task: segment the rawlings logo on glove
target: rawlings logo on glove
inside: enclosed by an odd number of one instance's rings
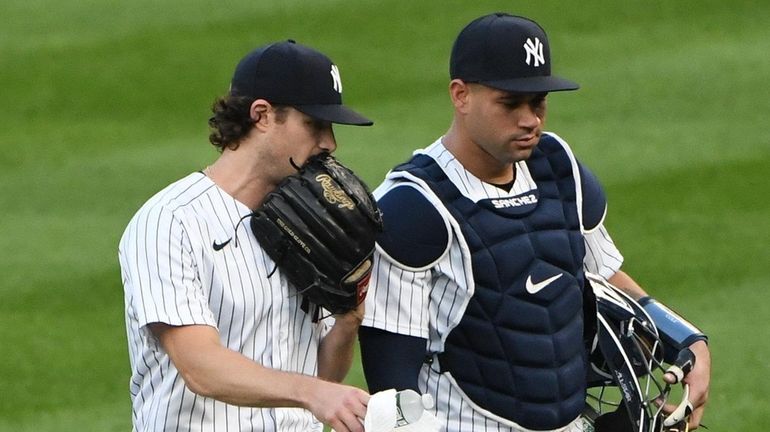
[[[355,206],[353,202],[345,192],[334,184],[334,180],[327,174],[323,174],[316,176],[316,180],[320,183],[324,191],[324,198],[331,204],[338,204],[339,208],[344,208],[350,210],[354,210]]]

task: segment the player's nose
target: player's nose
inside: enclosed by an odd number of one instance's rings
[[[525,105],[522,109],[519,118],[519,126],[529,129],[534,129],[539,126],[542,120],[535,110],[531,106]]]
[[[324,129],[319,136],[318,143],[318,147],[322,149],[323,151],[331,153],[335,151],[337,147],[336,139],[331,125],[329,127]]]

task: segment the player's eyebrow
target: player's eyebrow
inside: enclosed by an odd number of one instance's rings
[[[527,95],[521,94],[516,94],[504,93],[497,97],[497,100],[500,102],[510,104],[516,104],[525,102]]]
[[[532,101],[537,101],[545,99],[547,93],[544,92],[540,93],[523,93],[519,94],[515,93],[508,93],[502,94],[498,96],[497,100],[503,103],[511,104],[515,104],[526,103]]]

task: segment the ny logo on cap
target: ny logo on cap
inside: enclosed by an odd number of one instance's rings
[[[534,58],[534,67],[538,67],[542,64],[545,64],[545,61],[543,53],[543,45],[540,41],[539,38],[535,37],[534,42],[529,37],[523,46],[526,51],[526,60],[527,65],[531,65],[532,58]]]
[[[341,94],[342,92],[342,86],[341,77],[337,66],[332,64],[331,69],[331,73],[330,71],[333,81],[333,86],[334,90]]]

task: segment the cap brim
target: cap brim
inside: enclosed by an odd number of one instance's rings
[[[491,87],[513,93],[536,93],[577,90],[580,86],[577,83],[561,78],[553,76],[536,76],[534,77],[527,77],[502,80],[480,81],[478,83]]]
[[[326,105],[291,105],[298,110],[314,118],[332,123],[350,125],[365,126],[369,126],[373,125],[373,121],[342,105],[334,104]]]

